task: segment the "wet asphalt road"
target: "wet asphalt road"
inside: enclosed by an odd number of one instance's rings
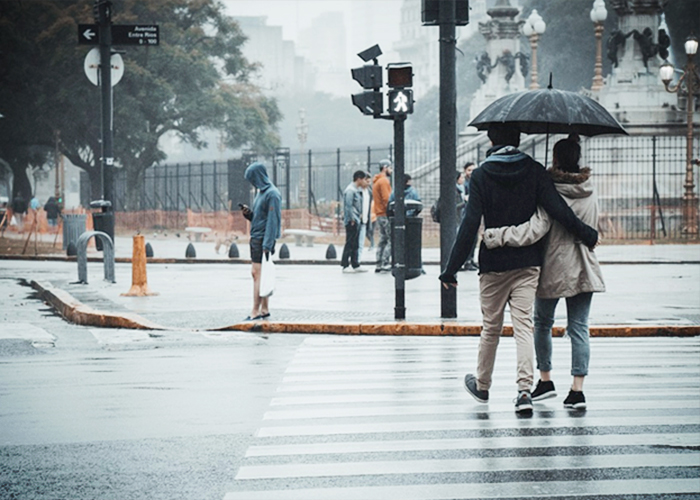
[[[67,324],[17,279],[0,278],[0,499],[125,499],[328,500],[500,498],[683,500],[700,498],[700,341],[696,339],[593,339],[592,375],[586,382],[589,410],[575,413],[562,409],[570,351],[566,339],[555,342],[555,364],[560,374],[559,397],[537,405],[532,419],[520,419],[512,412],[514,351],[512,338],[501,341],[490,405],[479,406],[466,396],[460,382],[465,370],[474,366],[478,338],[409,338],[195,333],[186,331],[149,332],[92,328]]]
[[[294,336],[265,337],[235,334],[210,337],[190,333],[158,332],[157,337],[141,332],[123,332],[116,338],[113,332],[67,324],[35,296],[31,289],[14,280],[0,279],[0,288],[6,293],[0,301],[0,494],[1,499],[221,499],[230,488],[241,459],[280,380],[283,371],[301,338]],[[27,339],[7,338],[21,329]]]

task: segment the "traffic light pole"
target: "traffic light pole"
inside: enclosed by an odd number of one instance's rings
[[[393,240],[395,291],[395,319],[402,320],[406,318],[405,295],[406,259],[405,255],[406,243],[405,191],[404,160],[405,142],[404,127],[406,115],[393,116],[394,126],[394,142],[395,156],[394,160],[395,184],[394,232]]]
[[[113,118],[112,95],[111,68],[111,3],[108,7],[110,13],[101,18],[99,24],[100,76],[101,102],[101,124],[102,146],[101,171],[101,189],[102,199],[111,203],[111,207],[107,207],[109,212],[114,205],[113,158]]]
[[[441,268],[445,269],[456,235],[457,224],[455,176],[456,170],[456,110],[455,27],[456,22],[455,0],[443,0],[439,2],[440,64],[440,124],[439,128],[440,146],[440,242]],[[457,303],[456,288],[451,286],[445,288],[440,282],[441,298],[441,318],[457,318]]]

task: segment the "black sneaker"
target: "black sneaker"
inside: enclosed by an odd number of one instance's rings
[[[535,389],[532,393],[532,401],[539,401],[551,398],[556,397],[555,387],[552,381],[545,381],[539,380]]]
[[[515,401],[515,411],[518,413],[532,413],[533,407],[531,395],[529,391],[519,391],[518,396]]]
[[[465,388],[470,395],[477,401],[481,403],[488,403],[489,395],[488,390],[479,390],[477,387],[477,381],[475,376],[471,374],[467,374],[464,380],[464,384]]]
[[[575,391],[571,390],[563,403],[565,408],[576,409],[586,409],[586,402],[585,397],[582,391]]]

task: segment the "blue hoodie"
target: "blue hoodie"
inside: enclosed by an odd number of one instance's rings
[[[281,195],[277,188],[273,185],[268,176],[264,165],[256,162],[247,167],[244,176],[258,191],[255,197],[252,209],[253,215],[251,223],[250,239],[263,239],[262,247],[264,251],[274,251],[275,240],[281,236]]]

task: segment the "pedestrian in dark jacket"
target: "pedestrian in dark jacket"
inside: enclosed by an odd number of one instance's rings
[[[486,228],[520,224],[530,219],[540,204],[550,216],[589,247],[597,245],[598,232],[580,221],[557,192],[552,180],[547,174],[543,166],[518,149],[520,136],[519,130],[508,123],[490,126],[488,133],[493,146],[487,153],[487,158],[473,174],[470,183],[470,193],[465,214],[447,264],[439,278],[445,286],[457,284],[456,273],[466,260],[475,241],[482,216]],[[483,320],[476,376],[467,373],[464,387],[478,402],[488,402],[497,347],[502,331],[505,306],[509,304],[517,352],[517,376],[518,394],[515,407],[517,412],[532,412],[531,388],[533,381],[533,336],[532,311],[542,261],[543,247],[541,241],[533,245],[521,247],[502,247],[489,250],[482,241],[479,254],[480,280],[480,298]]]
[[[47,215],[47,219],[49,226],[53,227],[57,227],[57,221],[61,211],[60,207],[54,196],[49,198],[44,206],[44,209]]]
[[[360,263],[358,259],[358,252],[360,229],[362,223],[363,207],[363,190],[367,185],[367,175],[363,170],[359,170],[353,173],[353,181],[346,188],[343,193],[344,203],[343,211],[344,213],[344,223],[346,231],[346,239],[341,260],[341,265],[343,272],[362,272],[367,271],[360,267]]]
[[[23,229],[24,217],[28,209],[28,204],[25,198],[19,192],[14,198],[12,202],[12,209],[14,218],[17,228],[21,232]]]

